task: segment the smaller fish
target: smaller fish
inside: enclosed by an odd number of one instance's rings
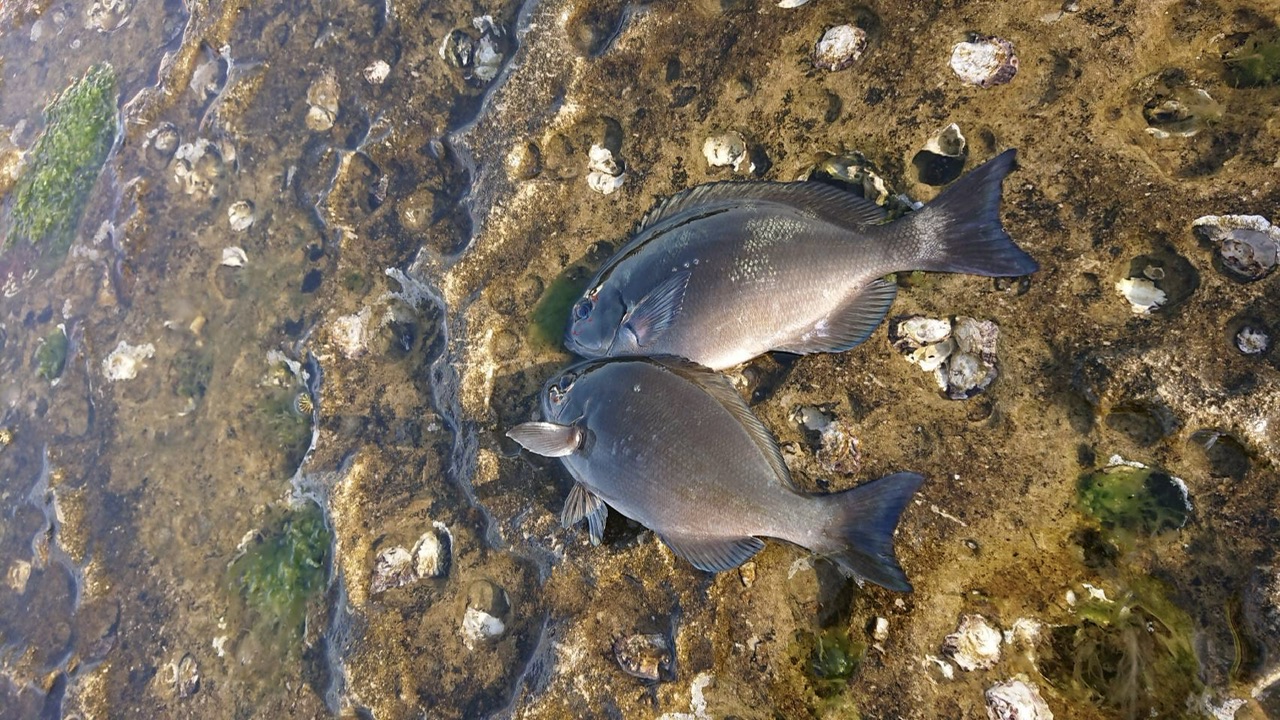
[[[724,376],[676,358],[629,358],[578,363],[551,380],[542,396],[543,421],[520,424],[507,434],[531,452],[560,459],[576,482],[564,506],[561,523],[567,528],[586,518],[593,543],[600,543],[609,506],[652,530],[678,555],[704,571],[719,572],[737,567],[764,547],[763,536],[794,543],[833,560],[845,572],[900,592],[912,588],[893,554],[893,533],[903,509],[924,479],[911,472],[897,473],[843,492],[826,495],[808,495],[794,486],[774,439]]]
[[[726,182],[701,185],[666,199],[645,216],[634,236],[599,269],[572,310],[564,342],[569,350],[585,358],[670,355],[682,357],[714,370],[730,368],[769,351],[803,354],[846,351],[865,341],[883,321],[898,290],[885,276],[895,272],[919,270],[995,276],[1023,276],[1037,271],[1038,263],[1015,244],[1000,224],[999,206],[1002,181],[1014,166],[1015,151],[1009,149],[954,183],[920,210],[886,224],[884,209],[867,200],[820,183]]]

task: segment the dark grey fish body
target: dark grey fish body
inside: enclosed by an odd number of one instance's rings
[[[866,200],[818,183],[718,183],[694,188],[661,204],[642,222],[640,231],[599,270],[574,309],[565,341],[570,350],[583,356],[670,355],[684,357],[714,369],[725,369],[772,350],[802,353],[846,350],[862,342],[879,325],[896,295],[896,287],[881,278],[896,271],[929,270],[1003,276],[1027,275],[1039,266],[1002,231],[998,215],[1000,184],[1014,162],[1010,150],[967,175],[919,212],[885,225],[883,210]]]
[[[599,541],[607,505],[655,531],[675,552],[703,570],[720,571],[736,567],[764,546],[759,537],[780,538],[833,558],[844,570],[897,590],[910,588],[892,553],[892,533],[903,506],[921,482],[921,476],[903,472],[845,492],[823,496],[804,494],[794,487],[772,437],[724,377],[676,359],[626,359],[578,364],[551,381],[543,398],[544,422],[521,425],[508,433],[532,451],[560,457],[577,483],[562,516],[567,526],[587,517],[594,541]]]

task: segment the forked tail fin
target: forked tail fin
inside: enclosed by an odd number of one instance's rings
[[[999,212],[1003,180],[1014,167],[1016,150],[1009,149],[959,179],[921,209],[881,228],[881,232],[890,234],[894,260],[901,270],[919,270],[962,273],[998,277],[1012,277],[1030,274],[1040,269],[1038,263],[1017,245],[1002,227]]]
[[[903,509],[924,481],[923,476],[910,472],[899,472],[840,493],[824,496],[824,501],[834,505],[830,523],[826,529],[827,547],[809,548],[823,554],[834,562],[847,574],[858,576],[895,591],[910,592],[911,586],[893,551],[893,535]]]

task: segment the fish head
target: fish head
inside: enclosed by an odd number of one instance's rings
[[[543,418],[549,422],[570,423],[582,417],[582,405],[572,394],[577,381],[599,363],[591,363],[579,363],[569,367],[550,379],[544,387],[541,400]]]
[[[620,354],[623,348],[616,347],[627,306],[618,291],[602,283],[584,293],[571,308],[569,324],[565,336],[566,348],[578,355],[589,358],[596,358]]]

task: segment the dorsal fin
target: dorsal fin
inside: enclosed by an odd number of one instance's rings
[[[662,201],[645,215],[636,231],[638,235],[686,212],[699,216],[746,202],[770,202],[786,205],[811,212],[818,217],[843,227],[857,227],[882,222],[886,215],[885,210],[869,200],[832,186],[815,182],[794,182],[782,183],[762,181],[743,182],[723,181],[696,186],[676,194]]]
[[[660,356],[652,359],[680,377],[698,386],[719,402],[746,430],[763,455],[782,486],[791,489],[796,488],[773,435],[751,411],[739,393],[725,376],[682,358],[670,356]]]

